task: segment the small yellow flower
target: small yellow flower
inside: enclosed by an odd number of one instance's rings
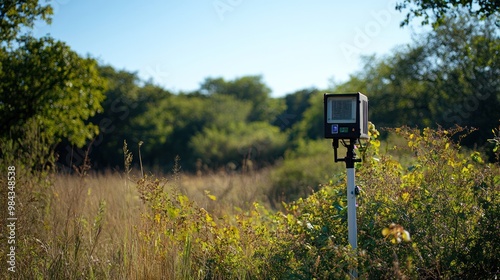
[[[404,230],[404,228],[400,225],[394,224],[396,223],[391,223],[390,225],[382,230],[382,235],[386,238],[392,237],[391,238],[391,242],[394,244],[399,243],[402,241],[409,242],[411,241],[410,234],[408,231]]]
[[[411,240],[410,233],[408,231],[404,230],[403,229],[402,237],[405,242],[410,242]]]

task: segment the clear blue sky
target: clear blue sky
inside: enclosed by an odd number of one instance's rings
[[[109,64],[118,69],[137,71],[142,80],[152,78],[155,83],[175,92],[196,90],[206,77],[221,77],[228,79],[249,75],[262,75],[264,81],[272,90],[272,95],[278,97],[307,87],[327,88],[332,77],[337,83],[347,80],[349,75],[360,69],[360,55],[372,54],[387,55],[394,47],[411,42],[412,29],[398,27],[405,14],[395,11],[395,0],[360,0],[342,1],[320,0],[312,1],[296,0],[151,0],[53,0],[55,10],[52,25],[37,25],[35,35],[41,36],[47,34],[65,42],[79,54],[92,56],[104,64]]]

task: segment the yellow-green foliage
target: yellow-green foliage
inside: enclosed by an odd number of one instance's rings
[[[113,182],[86,176],[85,166],[79,170],[81,177],[46,176],[42,178],[26,171],[19,171],[27,187],[19,191],[20,215],[31,219],[29,224],[23,221],[18,233],[19,247],[19,273],[11,276],[4,270],[0,275],[23,279],[241,279],[348,279],[351,271],[356,269],[361,279],[492,279],[500,275],[500,172],[498,165],[485,163],[479,152],[463,151],[456,141],[469,132],[464,129],[441,130],[400,128],[389,131],[403,138],[392,148],[380,142],[375,127],[370,126],[371,140],[359,146],[357,154],[365,160],[356,165],[356,181],[362,190],[357,198],[358,230],[358,250],[351,250],[347,240],[346,176],[342,173],[332,177],[309,197],[284,204],[280,212],[269,210],[265,203],[238,202],[238,195],[233,201],[237,207],[231,208],[226,192],[214,188],[214,181],[206,179],[207,189],[197,186],[201,196],[188,189],[190,179],[176,173],[171,180],[146,176],[132,181],[115,176]],[[191,182],[201,185],[202,180],[217,175],[197,175]],[[232,177],[226,174],[222,178],[237,181]],[[43,197],[38,193],[42,190],[46,191]],[[28,206],[31,199],[37,203]],[[3,171],[6,162],[1,161]]]
[[[498,258],[487,252],[497,252],[500,247],[498,232],[500,192],[498,166],[485,164],[479,153],[475,152],[470,155],[460,151],[460,146],[450,139],[461,137],[468,132],[461,128],[442,130],[398,128],[393,131],[406,139],[406,146],[393,149],[411,155],[411,166],[403,166],[388,155],[383,155],[369,159],[359,168],[358,179],[364,190],[359,209],[359,221],[361,247],[369,252],[365,267],[370,270],[370,274],[390,278],[394,272],[416,278],[490,278],[499,273]],[[390,223],[396,223],[411,233],[412,244],[401,244],[395,246],[380,238],[380,234]]]
[[[185,195],[179,192],[175,186],[169,185],[168,181],[150,178],[139,179],[138,186],[140,197],[148,208],[143,215],[140,234],[142,247],[141,253],[149,260],[154,260],[149,266],[143,267],[145,271],[160,271],[163,267],[168,273],[170,279],[189,279],[193,277],[197,279],[236,279],[266,275],[262,269],[264,258],[256,258],[257,255],[266,256],[270,253],[266,240],[272,239],[268,230],[260,217],[269,215],[267,211],[256,202],[250,211],[240,213],[230,216],[216,217],[203,208],[199,207]],[[207,192],[207,197],[214,202],[217,198]]]

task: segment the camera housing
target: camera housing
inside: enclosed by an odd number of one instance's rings
[[[358,92],[356,93],[328,94],[324,94],[324,124],[325,138],[338,139],[368,139],[368,99],[363,93]]]

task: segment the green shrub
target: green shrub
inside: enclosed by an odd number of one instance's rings
[[[285,158],[275,170],[271,174],[271,179],[272,185],[269,191],[269,199],[273,204],[274,208],[278,207],[281,201],[290,202],[302,197],[303,199],[319,189],[320,184],[327,182],[332,178],[334,174],[339,175],[343,169],[340,163],[334,165],[333,152],[331,145],[327,140],[317,140],[315,141],[299,141],[296,148],[292,151],[287,151]]]
[[[245,213],[241,213],[231,217],[217,217],[198,206],[186,196],[180,193],[174,182],[146,177],[138,181],[138,188],[140,195],[146,206],[146,211],[143,216],[143,222],[139,234],[141,238],[142,258],[149,265],[143,268],[143,275],[157,275],[162,272],[167,279],[266,279],[267,272],[263,268],[268,255],[272,253],[271,247],[273,238],[270,232],[269,224],[263,222],[269,214],[263,207],[255,203],[253,209]],[[216,197],[207,193],[209,199],[216,200]]]
[[[499,257],[486,252],[497,252],[500,248],[500,242],[494,237],[497,227],[490,224],[499,220],[490,216],[492,212],[498,211],[500,187],[499,183],[498,166],[484,164],[479,153],[475,152],[469,156],[461,150],[460,145],[451,140],[455,135],[466,133],[465,129],[441,130],[400,128],[393,131],[406,139],[407,147],[396,147],[396,149],[410,150],[414,154],[412,166],[403,166],[386,154],[375,160],[368,160],[359,168],[358,179],[364,190],[359,211],[360,247],[368,251],[368,259],[364,264],[372,276],[388,278],[394,276],[394,271],[412,278],[483,278],[487,279],[499,274],[499,266],[492,263],[499,263]],[[380,231],[392,223],[400,224],[412,234],[412,244],[391,244],[380,238]],[[489,216],[487,222],[484,216]]]
[[[197,134],[191,139],[189,144],[193,152],[195,157],[201,159],[202,162],[213,167],[220,167],[230,163],[237,166],[251,167],[252,163],[258,162],[263,163],[272,163],[277,159],[283,155],[286,145],[286,134],[281,132],[278,127],[269,124],[264,122],[254,122],[246,124],[242,122],[234,122],[223,128],[214,127],[207,127]]]
[[[379,144],[374,136],[367,145],[361,147],[365,161],[357,165],[357,183],[363,188],[358,199],[358,250],[354,253],[347,244],[347,221],[345,182],[329,184],[307,198],[286,204],[283,214],[276,216],[277,223],[284,225],[278,238],[280,246],[271,259],[281,260],[281,265],[276,264],[268,269],[278,271],[277,275],[290,279],[347,279],[351,270],[356,267],[361,278],[378,279],[490,279],[500,275],[500,258],[497,253],[500,249],[499,227],[500,177],[498,166],[485,164],[478,152],[463,153],[459,145],[450,139],[466,130],[459,128],[450,131],[442,130],[400,128],[393,131],[405,139],[405,145],[394,148],[415,155],[410,159],[404,159],[412,166],[403,166],[388,153],[379,153]]]

